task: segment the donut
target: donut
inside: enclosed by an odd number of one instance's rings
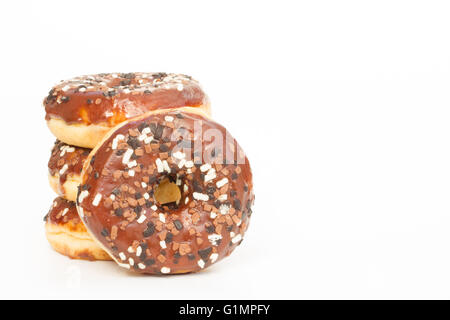
[[[73,259],[94,260],[111,260],[108,254],[91,238],[79,217],[76,208],[75,202],[66,200],[61,197],[57,197],[54,201],[47,215],[44,217],[46,236],[50,244],[56,251]]]
[[[51,152],[51,155],[48,164],[49,173],[48,174],[49,182],[52,189],[60,196],[71,201],[76,201],[77,190],[81,180],[81,172],[84,162],[90,153],[91,149],[84,148],[68,145],[58,140],[56,140]]]
[[[70,145],[92,148],[100,141],[107,131],[119,123],[150,111],[161,109],[169,109],[183,107],[195,107],[209,115],[210,111],[209,100],[197,81],[186,75],[161,73],[103,73],[99,74],[82,76],[63,81],[52,88],[43,103],[45,107],[47,124],[52,133],[60,140]]]
[[[252,173],[248,160],[241,148],[224,127],[208,118],[202,113],[192,108],[184,108],[176,110],[161,110],[126,121],[110,131],[93,150],[85,162],[82,173],[82,180],[77,197],[77,210],[89,232],[120,266],[139,273],[158,274],[174,274],[194,272],[201,270],[229,255],[242,241],[249,224],[254,200]]]

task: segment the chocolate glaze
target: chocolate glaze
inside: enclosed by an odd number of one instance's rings
[[[75,202],[67,200],[61,197],[54,198],[54,200],[47,214],[43,219],[48,223],[65,227],[68,231],[79,232],[87,232],[86,228],[80,219],[76,207]]]
[[[68,145],[58,140],[56,140],[53,148],[52,149],[50,158],[48,164],[49,173],[54,177],[57,173],[59,176],[60,187],[64,184],[68,177],[76,175],[80,175],[82,170],[85,159],[87,158],[91,150],[92,149],[78,147],[74,146]]]
[[[53,87],[44,101],[46,113],[46,120],[53,118],[64,120],[67,124],[105,124],[109,126],[113,126],[125,120],[156,109],[166,109],[187,106],[200,107],[209,103],[207,97],[197,81],[188,76],[179,74],[153,73],[107,73],[77,77],[64,81]]]
[[[254,199],[251,169],[247,158],[238,144],[222,126],[197,114],[173,110],[131,120],[115,129],[91,154],[83,169],[82,180],[77,199],[79,213],[91,233],[115,258],[120,265],[140,273],[180,273],[198,271],[229,255],[240,242],[248,226]],[[207,159],[201,159],[195,149],[183,148],[184,158],[175,147],[191,145],[194,139],[194,122],[202,128],[203,133],[210,129],[218,130],[224,137],[231,137],[228,141],[215,140],[211,143],[205,139],[201,151],[216,158],[207,161],[211,166],[203,166]],[[160,181],[166,178],[177,181],[183,195],[178,204],[158,205],[154,199],[153,192]],[[228,148],[236,151],[234,159],[224,164],[220,157]],[[192,160],[197,164],[186,163],[180,167],[180,158]],[[174,132],[183,133],[181,137],[173,138]],[[161,164],[165,169],[161,173]]]

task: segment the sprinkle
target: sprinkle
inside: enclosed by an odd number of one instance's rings
[[[139,256],[141,255],[142,251],[142,247],[140,246],[139,245],[136,249],[136,256],[140,257]]]
[[[149,127],[145,127],[142,131],[142,134],[147,134],[151,132],[150,128]]]
[[[84,212],[82,207],[78,207],[78,208],[77,210],[79,215],[82,219],[84,216]]]
[[[215,212],[211,211],[210,216],[211,219],[215,219],[217,216]]]
[[[157,158],[155,162],[157,167],[158,172],[160,173],[164,171],[163,163],[162,162],[160,158]]]
[[[134,264],[134,259],[130,257],[129,260],[130,267],[131,266],[135,265]]]
[[[169,173],[171,172],[171,170],[169,166],[167,161],[165,159],[162,163],[165,170],[166,171]]]
[[[201,166],[200,167],[201,172],[205,172],[209,170],[210,168],[211,170],[211,166],[208,162],[207,164],[205,164]]]
[[[207,201],[209,200],[209,196],[206,194],[195,192],[193,194],[194,199],[198,200]]]
[[[185,165],[186,161],[185,159],[181,159],[181,160],[178,164],[178,166],[180,169]]]
[[[165,217],[166,216],[162,213],[160,213],[159,216],[159,220],[164,223],[166,222]]]
[[[223,201],[227,200],[227,194],[223,194],[219,196],[218,199],[219,201]]]
[[[198,260],[197,264],[203,269],[205,265],[205,262],[201,259],[199,260]]]
[[[160,240],[160,246],[164,249],[166,249],[167,248],[166,243],[163,239],[161,242]]]
[[[139,263],[138,266],[139,268],[143,270],[144,268],[145,270],[145,265],[143,263]]]
[[[131,169],[131,170],[128,171],[128,175],[132,177],[135,175],[135,171]]]
[[[185,203],[186,205],[189,201],[189,197],[186,197],[185,199]]]
[[[128,264],[121,263],[117,263],[120,267],[128,269],[130,269],[130,265]]]
[[[119,134],[113,139],[111,148],[114,150],[117,149],[118,144],[118,140],[123,140],[125,137],[121,134]]]
[[[218,234],[210,234],[212,235],[208,235],[208,239],[211,243],[212,244],[216,246],[217,244],[218,246],[218,241],[223,238],[222,237],[222,236]]]
[[[188,190],[188,186],[185,184],[184,183],[183,190],[185,192],[189,191]]]
[[[207,182],[216,178],[216,173],[214,168],[211,168],[205,176],[204,178],[205,182]]]
[[[102,197],[100,193],[97,193],[93,201],[92,200],[92,205],[97,206],[98,206],[99,203]]]
[[[69,209],[67,208],[65,208],[61,214],[61,216],[63,216],[67,213]]]
[[[192,168],[194,166],[193,161],[189,160],[190,161],[186,161],[185,166],[187,168]]]
[[[213,264],[217,259],[219,255],[217,254],[219,253],[213,253],[212,255],[211,253],[210,259]]]
[[[128,162],[127,166],[130,168],[137,166],[137,164],[136,160],[132,160],[134,161]]]
[[[82,202],[89,194],[90,193],[86,190],[83,190],[80,194],[78,198],[78,202],[81,203],[82,203]]]
[[[148,200],[150,197],[148,193],[144,193],[143,196],[145,200]]]
[[[171,269],[167,267],[162,267],[161,269],[161,273],[165,274],[170,273]]]
[[[224,215],[228,213],[230,209],[230,206],[223,204],[219,207],[220,214],[221,213],[223,215]]]
[[[178,84],[177,87],[178,92],[179,91],[183,91],[183,87],[184,89],[183,84]]]
[[[226,184],[228,183],[228,179],[226,177],[220,180],[221,181],[216,182],[216,186],[219,188],[220,188]]]
[[[158,210],[157,209],[157,207],[158,206],[155,205],[151,206],[151,209],[154,211]]]
[[[141,184],[142,188],[146,188],[147,186],[148,185],[144,182],[141,182]]]
[[[134,151],[133,149],[127,149],[123,156],[122,161],[123,164],[128,164],[129,161]]]
[[[146,219],[146,217],[143,213],[137,220],[137,221],[139,224],[143,223]]]
[[[63,164],[65,165],[60,169],[59,173],[60,175],[64,174],[67,170],[68,169],[68,165],[67,164]]]
[[[124,261],[126,260],[126,255],[122,252],[119,253],[119,258]]]
[[[175,119],[171,116],[165,116],[165,121],[170,122],[171,122]]]

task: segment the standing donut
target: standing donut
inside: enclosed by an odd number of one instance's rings
[[[225,128],[208,118],[201,112],[192,108],[183,108],[176,110],[162,110],[124,122],[108,133],[91,153],[85,163],[82,173],[82,181],[77,198],[77,210],[89,232],[120,266],[140,273],[161,274],[172,274],[194,272],[201,270],[229,255],[242,241],[248,226],[254,200],[252,174],[247,157]]]
[[[209,100],[197,81],[186,75],[161,73],[103,73],[99,74],[76,77],[62,82],[52,88],[44,101],[47,125],[53,134],[60,140],[70,145],[92,148],[99,142],[109,129],[126,120],[154,110],[163,109],[170,109],[184,107],[194,107],[210,115]]]

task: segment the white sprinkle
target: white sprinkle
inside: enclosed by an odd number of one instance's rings
[[[167,161],[165,159],[162,163],[165,170],[165,172],[166,170],[168,174],[169,172],[170,174],[171,170],[169,166]]]
[[[218,241],[218,240],[222,239],[222,236],[219,234],[210,234],[212,235],[208,235],[208,238],[211,244],[216,246]]]
[[[186,161],[185,159],[181,159],[181,160],[178,164],[178,166],[180,169],[185,165]]]
[[[179,91],[183,91],[184,86],[182,85],[184,84],[178,84],[177,87],[178,92]]]
[[[210,216],[211,219],[215,219],[217,216],[215,212],[211,211]]]
[[[165,116],[165,121],[170,122],[171,122],[175,119],[171,116]]]
[[[230,206],[223,204],[219,207],[220,214],[221,213],[223,215],[224,215],[228,213],[230,209]]]
[[[117,263],[120,267],[128,269],[130,269],[130,265],[128,264],[121,263]]]
[[[221,179],[220,181],[216,182],[216,186],[219,188],[220,188],[226,184],[228,183],[228,179],[226,178]]]
[[[137,164],[136,160],[132,160],[134,161],[128,162],[127,166],[130,168],[137,166]]]
[[[134,251],[133,247],[131,246],[129,246],[127,250],[129,253],[133,253]]]
[[[133,153],[134,152],[133,149],[127,149],[123,156],[122,161],[123,164],[128,164],[129,160],[130,160],[131,156]]]
[[[142,215],[137,219],[137,221],[140,225],[142,223],[146,220],[146,216],[144,214],[140,214]]]
[[[158,206],[155,205],[151,206],[151,209],[154,211],[158,210],[157,209],[157,207]]]
[[[210,257],[211,262],[214,263],[217,259],[219,255],[217,254],[219,253],[212,253]]]
[[[62,211],[61,216],[63,216],[67,213],[69,209],[67,208],[66,208]]]
[[[201,258],[199,261],[198,259],[198,265],[201,266],[199,267],[203,269],[205,265],[205,263]]]
[[[159,220],[164,223],[166,222],[165,217],[166,216],[162,213],[160,213],[159,216]]]
[[[204,179],[205,182],[207,182],[216,178],[216,173],[214,168],[211,168],[205,176]]]
[[[143,263],[139,263],[138,266],[139,268],[143,270],[144,268],[145,270],[145,265]]]
[[[78,202],[81,203],[82,203],[82,202],[89,194],[90,193],[86,190],[83,190],[80,194],[78,198]]]
[[[163,239],[161,242],[160,240],[160,246],[164,249],[166,249],[167,248],[166,243]]]
[[[83,208],[79,207],[78,208],[77,210],[79,215],[82,219],[84,217],[84,213]]]
[[[145,200],[148,200],[149,198],[149,194],[148,193],[144,193],[143,197],[144,197]]]
[[[128,175],[132,177],[135,175],[135,171],[131,169],[131,170],[128,171]]]
[[[63,87],[62,90],[63,91],[65,92],[71,88],[69,87],[71,86],[67,85]]]
[[[139,134],[138,140],[140,141],[144,141],[147,137],[147,135],[145,134],[141,134],[140,136]]]
[[[192,168],[194,166],[193,161],[189,160],[190,161],[186,161],[185,166],[187,168]]]
[[[139,256],[141,255],[142,251],[142,247],[140,246],[138,246],[136,250],[136,256],[140,257]]]
[[[114,201],[115,200],[115,196],[116,195],[112,194],[110,195],[110,199]]]
[[[148,185],[144,182],[141,182],[141,184],[142,188],[146,188],[147,186]]]
[[[59,173],[60,175],[64,174],[67,170],[68,169],[68,165],[67,164],[63,164],[65,165],[60,169]]]
[[[233,242],[231,243],[235,243],[234,244],[238,242],[242,239],[242,235],[240,234],[236,235],[235,237],[233,237],[231,241]]]
[[[134,264],[134,259],[130,257],[129,260],[130,267],[131,266],[135,265]]]
[[[223,194],[219,196],[218,199],[219,201],[223,201],[227,200],[227,194]]]
[[[209,196],[206,194],[195,192],[193,194],[193,198],[197,200],[207,201],[209,200]]]
[[[183,189],[184,192],[187,192],[188,191],[188,187],[187,184],[184,184]]]
[[[151,132],[150,128],[149,127],[145,127],[142,131],[142,134],[147,134]]]
[[[174,158],[181,159],[185,158],[186,154],[182,152],[178,151],[172,154],[172,155]]]
[[[153,137],[151,136],[146,138],[145,137],[144,142],[145,144],[149,144],[153,139]]]
[[[185,203],[186,205],[189,201],[189,197],[186,197],[185,199]]]
[[[155,162],[157,167],[158,172],[160,173],[164,171],[163,163],[162,162],[160,158],[157,158]]]
[[[102,197],[100,193],[97,193],[93,201],[92,200],[92,205],[97,206],[99,205],[97,204],[99,204]]]
[[[170,273],[171,269],[167,267],[162,267],[161,269],[161,273],[165,274]]]
[[[119,134],[113,139],[111,148],[114,150],[117,149],[118,144],[118,140],[120,140],[124,139],[124,136],[120,134]]]
[[[126,260],[126,255],[122,252],[120,252],[119,255],[120,259],[124,261]]]
[[[211,170],[211,165],[208,163],[205,164],[201,166],[200,167],[201,172],[205,172],[209,170],[210,168]]]

